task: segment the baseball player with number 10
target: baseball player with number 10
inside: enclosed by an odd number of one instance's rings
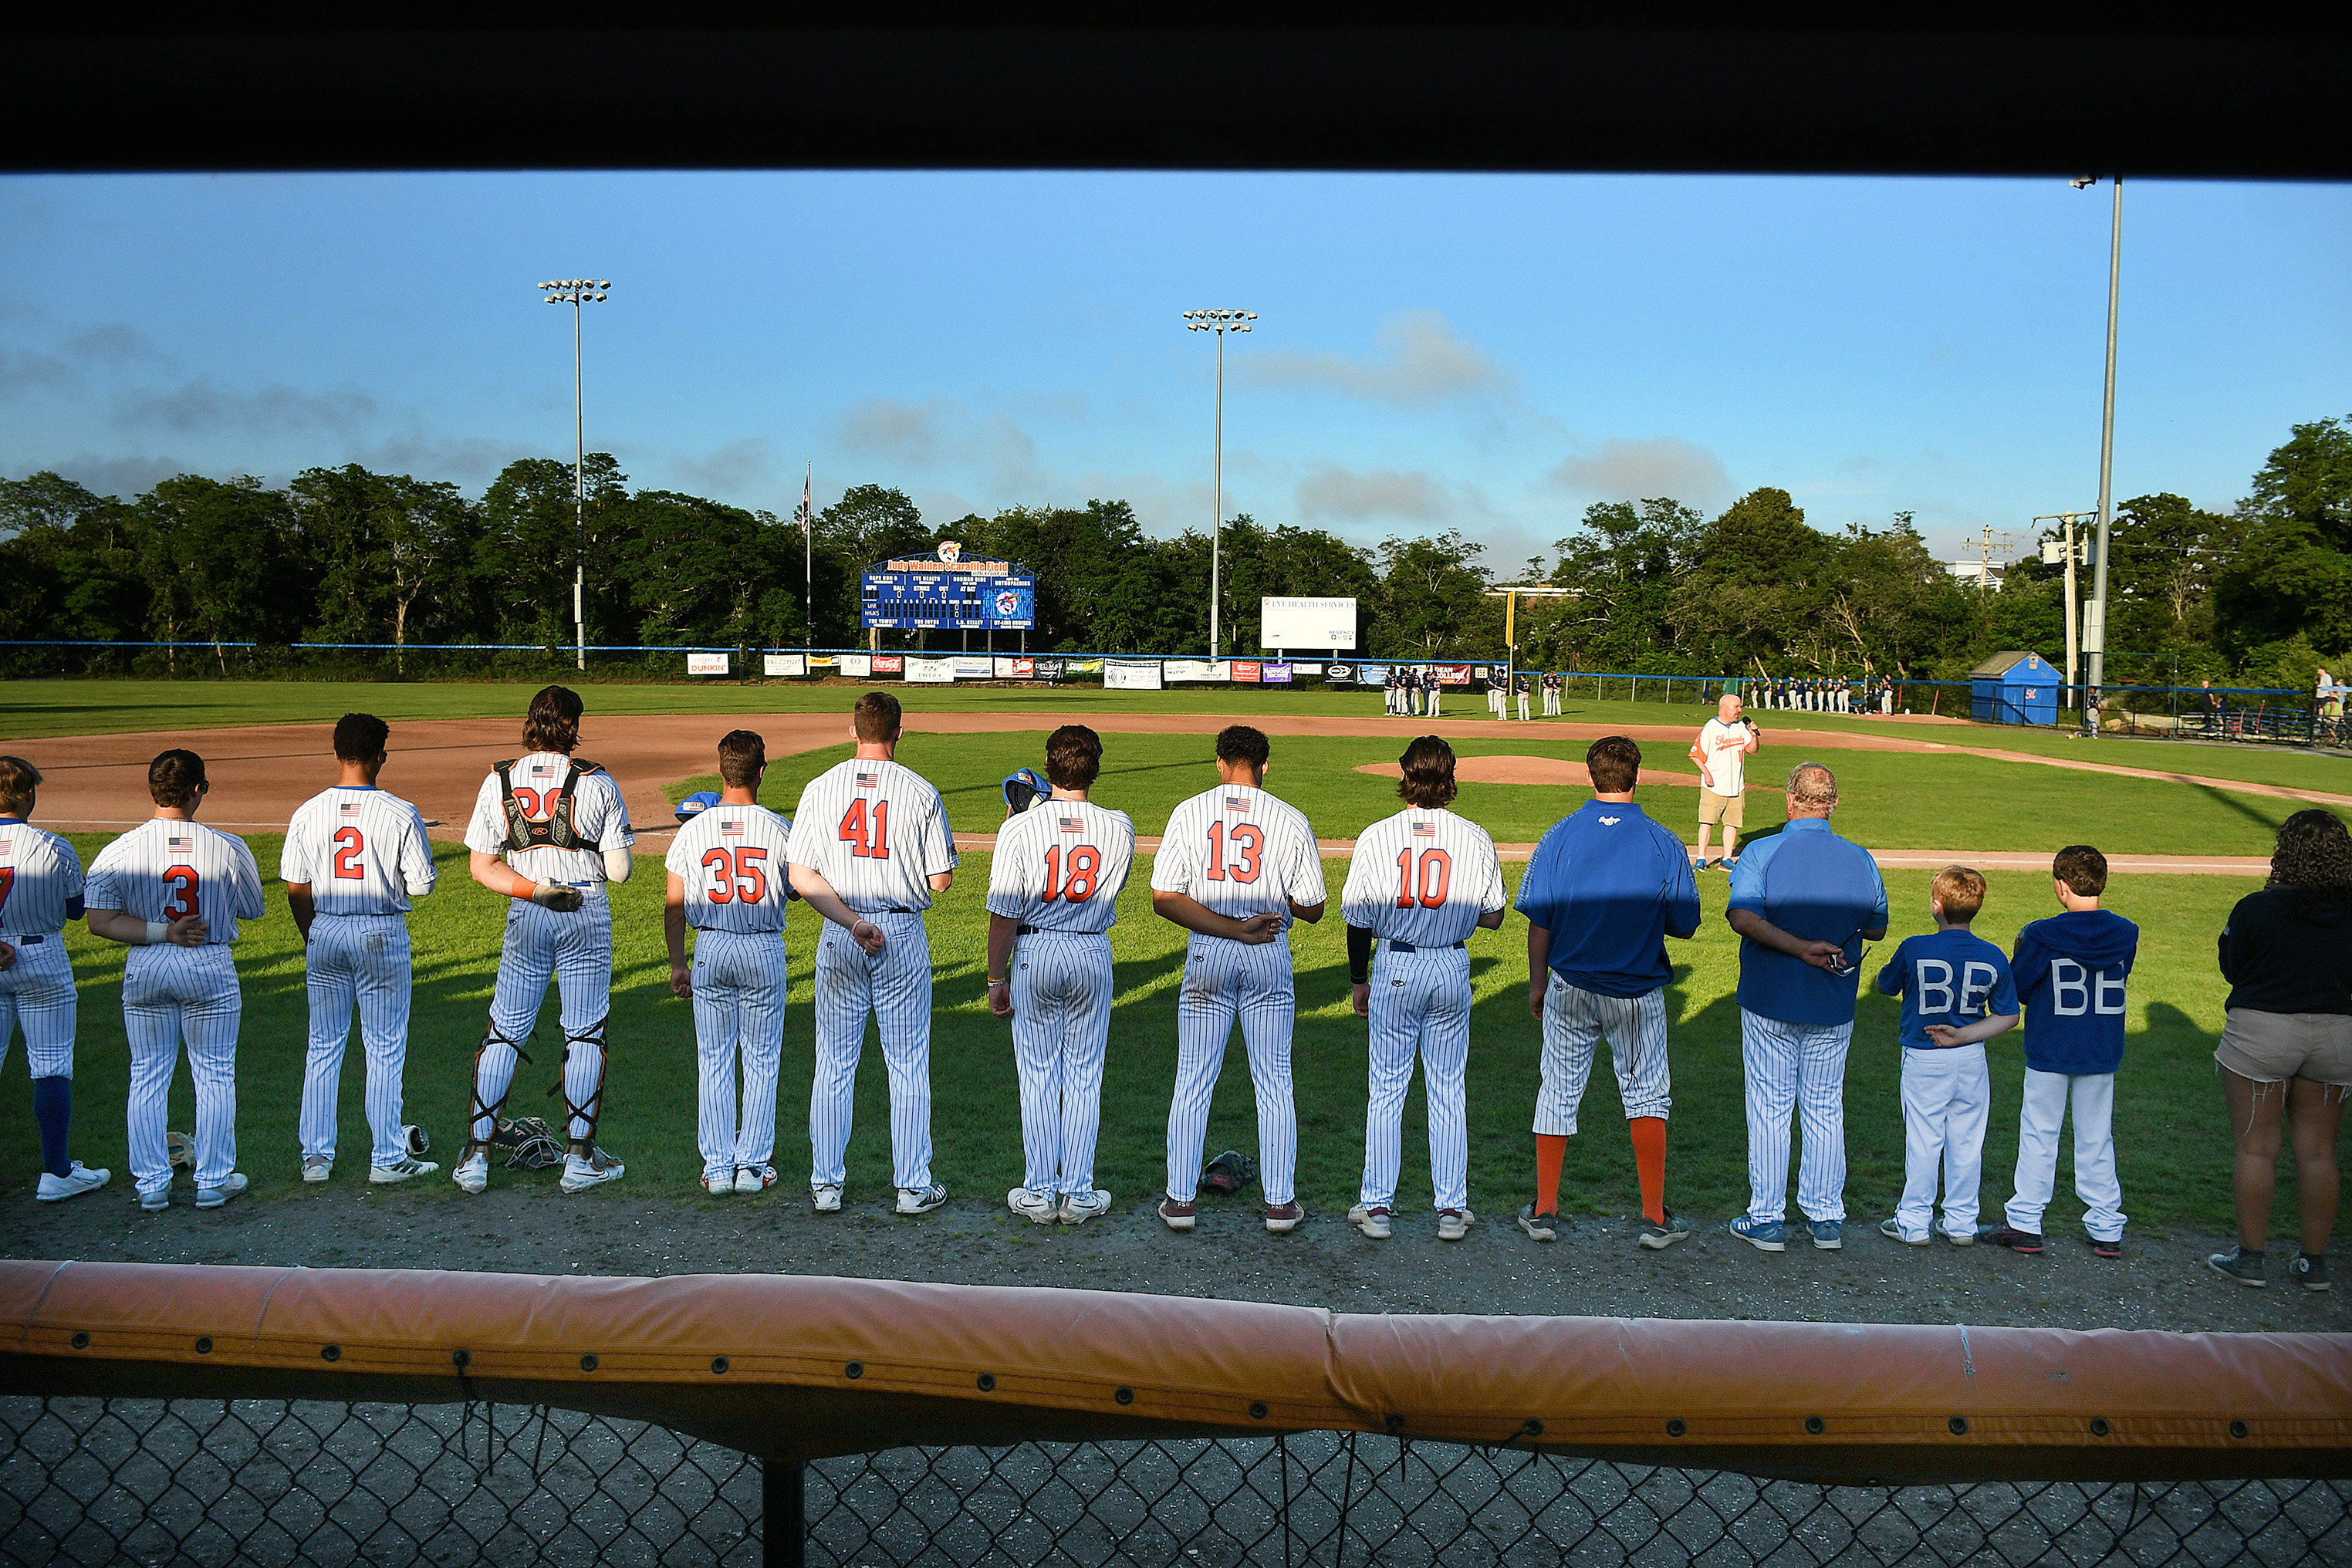
[[[1357,840],[1341,898],[1355,1011],[1370,1021],[1365,1162],[1358,1204],[1348,1217],[1367,1237],[1387,1238],[1400,1165],[1402,1110],[1417,1054],[1423,1072],[1433,1191],[1441,1240],[1460,1240],[1475,1218],[1467,1205],[1467,1142],[1465,1086],[1472,997],[1465,939],[1476,929],[1496,929],[1504,920],[1507,896],[1491,836],[1445,807],[1456,796],[1454,752],[1441,737],[1416,738],[1402,757],[1399,793],[1408,808],[1363,830]]]
[[[1098,775],[1103,745],[1090,727],[1069,725],[1054,731],[1046,743],[1046,771],[1053,793],[1011,816],[997,838],[988,896],[987,998],[993,1016],[1010,1019],[1021,1089],[1025,1166],[1023,1184],[1007,1193],[1008,1207],[1034,1223],[1080,1224],[1108,1211],[1112,1195],[1092,1184],[1114,976],[1108,929],[1117,919],[1116,902],[1130,873],[1135,832],[1128,815],[1090,803],[1087,793]]]
[[[703,1163],[702,1185],[710,1194],[759,1193],[774,1183],[775,1109],[787,981],[784,933],[790,889],[788,867],[791,824],[756,803],[766,763],[763,736],[740,729],[723,735],[717,747],[723,793],[678,830],[667,858],[665,925],[673,994],[692,1001],[698,1055],[698,1140]],[[689,968],[684,931],[690,923],[698,934]],[[742,1094],[739,1116],[735,1078],[739,1050],[742,1066]]]
[[[236,1057],[242,995],[231,952],[240,921],[257,920],[266,905],[255,858],[242,839],[196,824],[193,818],[209,793],[203,760],[192,752],[173,749],[152,759],[148,776],[154,817],[112,841],[95,858],[84,894],[91,933],[131,947],[124,971],[122,1002],[130,1058],[128,1155],[144,1211],[167,1209],[172,1179],[165,1125],[169,1089],[181,1044],[185,1044],[195,1096],[194,1152],[197,1207],[217,1208],[248,1190],[247,1177],[236,1171]]]
[[[1154,912],[1192,931],[1179,1004],[1179,1058],[1167,1139],[1167,1189],[1158,1212],[1171,1230],[1192,1230],[1205,1133],[1213,1089],[1238,1013],[1255,1091],[1267,1229],[1287,1233],[1304,1217],[1294,1194],[1297,1131],[1289,1053],[1295,1021],[1295,981],[1286,929],[1291,919],[1319,921],[1328,898],[1317,842],[1306,816],[1260,788],[1271,748],[1262,731],[1236,724],[1219,733],[1214,752],[1221,784],[1178,805],[1167,824],[1151,878]]]
[[[809,783],[800,799],[789,847],[793,888],[827,921],[819,938],[814,969],[815,1068],[811,1095],[812,1201],[817,1213],[839,1211],[857,1068],[869,1011],[876,1018],[889,1082],[896,1213],[922,1215],[945,1204],[948,1189],[931,1180],[929,1047],[932,977],[923,912],[950,885],[958,860],[943,801],[930,784],[893,759],[903,729],[900,704],[886,692],[867,691],[853,707],[854,755]]]
[[[64,839],[30,825],[41,773],[25,759],[0,755],[0,1061],[4,1061],[14,1030],[22,1026],[42,1156],[36,1196],[46,1203],[62,1200],[106,1185],[110,1171],[85,1167],[68,1153],[78,993],[60,934],[65,921],[83,917],[84,874],[79,857]]]
[[[365,1107],[371,1132],[370,1183],[394,1184],[436,1171],[438,1163],[415,1158],[403,1121],[403,1082],[412,989],[409,936],[404,918],[413,899],[429,895],[438,879],[423,820],[415,805],[378,788],[374,782],[386,760],[387,724],[372,714],[351,713],[339,720],[333,735],[339,782],[297,809],[285,839],[280,868],[291,911],[304,940],[310,1030],[299,1126],[303,1181],[315,1184],[330,1179],[336,1149],[340,1073],[356,1004],[366,1060]]]

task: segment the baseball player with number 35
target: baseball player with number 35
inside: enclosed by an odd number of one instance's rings
[[[111,1172],[86,1167],[68,1155],[78,992],[60,934],[66,921],[83,917],[84,872],[79,858],[67,840],[30,825],[42,774],[25,759],[0,755],[0,1061],[4,1061],[15,1029],[22,1027],[42,1157],[36,1197],[44,1202],[60,1201],[106,1185]]]
[[[808,783],[800,798],[790,845],[792,887],[825,920],[814,959],[815,1068],[811,1095],[812,1202],[817,1213],[840,1210],[858,1062],[869,1012],[876,1017],[889,1083],[896,1213],[917,1215],[944,1205],[948,1189],[931,1181],[929,1047],[932,977],[923,912],[950,884],[958,859],[943,801],[931,784],[893,760],[903,730],[900,704],[888,693],[868,690],[853,707],[854,755]]]
[[[1267,1229],[1279,1234],[1294,1229],[1304,1216],[1294,1193],[1297,1131],[1290,1058],[1295,1016],[1295,981],[1286,929],[1291,920],[1319,921],[1328,898],[1316,840],[1306,816],[1260,787],[1271,750],[1265,735],[1253,727],[1234,725],[1219,733],[1214,750],[1221,784],[1180,804],[1172,812],[1153,864],[1153,911],[1191,931],[1178,1011],[1179,1059],[1167,1139],[1167,1189],[1158,1212],[1171,1230],[1192,1231],[1211,1100],[1238,1013],[1255,1092]]]
[[[596,763],[573,760],[583,703],[571,689],[551,685],[533,695],[522,733],[528,754],[497,765],[483,782],[466,834],[473,880],[510,899],[488,1031],[476,1062],[467,1141],[452,1177],[463,1191],[480,1194],[488,1184],[488,1148],[551,979],[558,985],[565,1041],[561,1084],[568,1112],[568,1147],[561,1190],[574,1193],[621,1178],[626,1167],[596,1147],[595,1131],[602,1111],[612,964],[612,925],[605,884],[625,882],[632,872],[634,836],[618,784]]]
[[[1357,840],[1341,899],[1355,1012],[1370,1020],[1365,1162],[1358,1204],[1348,1217],[1368,1238],[1386,1239],[1399,1173],[1403,1105],[1418,1055],[1423,1074],[1433,1190],[1441,1240],[1461,1240],[1475,1218],[1467,1205],[1467,1142],[1465,1087],[1472,998],[1466,941],[1475,929],[1498,929],[1505,917],[1507,894],[1491,836],[1446,808],[1456,794],[1454,752],[1443,738],[1427,734],[1413,741],[1401,758],[1400,795],[1408,808],[1365,828]]]
[[[1010,817],[997,837],[988,896],[987,998],[992,1015],[1011,1021],[1022,1102],[1025,1169],[1023,1184],[1006,1194],[1010,1210],[1036,1223],[1080,1224],[1108,1211],[1112,1195],[1092,1184],[1114,978],[1108,929],[1117,920],[1116,902],[1129,876],[1135,835],[1129,816],[1088,802],[1087,792],[1099,773],[1103,745],[1091,728],[1068,724],[1055,731],[1046,743],[1046,772],[1053,792]]]
[[[760,1193],[777,1180],[772,1163],[781,1043],[788,977],[784,940],[791,824],[756,803],[766,763],[763,736],[739,729],[723,736],[717,746],[722,794],[677,831],[667,857],[665,924],[673,994],[691,1000],[697,1039],[698,1098],[698,1139],[703,1162],[702,1186],[710,1194]],[[743,1089],[738,1114],[735,1065],[740,1052]],[[697,932],[690,965],[684,935],[689,923]]]
[[[203,759],[176,748],[153,758],[148,774],[154,817],[106,845],[93,861],[84,895],[91,933],[131,947],[123,976],[122,1002],[130,1058],[128,1152],[142,1210],[159,1213],[169,1206],[172,1176],[164,1126],[170,1084],[184,1041],[194,1086],[196,1207],[215,1209],[247,1191],[248,1178],[236,1170],[236,1058],[242,994],[232,953],[239,921],[259,919],[266,905],[255,857],[241,838],[204,826],[193,819],[209,793]]]
[[[412,988],[409,935],[404,917],[414,899],[429,895],[438,879],[423,820],[415,805],[377,787],[375,780],[386,760],[387,724],[372,714],[351,713],[339,720],[334,733],[338,784],[297,808],[285,840],[279,870],[296,923],[304,939],[310,1032],[299,1126],[303,1181],[315,1184],[330,1179],[336,1149],[340,1073],[356,1004],[366,1061],[365,1107],[371,1133],[370,1183],[399,1183],[439,1169],[437,1163],[415,1158],[403,1121],[403,1083]]]

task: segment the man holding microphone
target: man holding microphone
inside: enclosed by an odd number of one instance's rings
[[[1727,692],[1718,699],[1717,716],[1706,723],[1687,754],[1699,767],[1701,784],[1699,793],[1700,820],[1696,847],[1697,869],[1704,870],[1717,863],[1707,858],[1711,827],[1720,823],[1723,830],[1723,867],[1728,870],[1736,865],[1737,837],[1743,824],[1744,759],[1760,749],[1760,729],[1744,719],[1741,697]]]

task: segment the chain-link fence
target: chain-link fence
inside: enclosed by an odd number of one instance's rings
[[[775,1466],[653,1426],[535,1406],[0,1397],[0,1563],[815,1563],[1080,1568],[1116,1563],[1368,1568],[1372,1564],[2273,1564],[2352,1562],[2352,1482],[2281,1481],[1827,1486],[1556,1457],[1540,1452],[1348,1435],[922,1448]]]

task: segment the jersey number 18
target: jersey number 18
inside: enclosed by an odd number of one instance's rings
[[[1067,903],[1076,904],[1088,900],[1097,888],[1099,873],[1099,852],[1095,847],[1082,844],[1071,847],[1067,858],[1067,880],[1061,880],[1062,847],[1057,844],[1045,850],[1045,881],[1042,895],[1042,901],[1050,902],[1058,897]]]

